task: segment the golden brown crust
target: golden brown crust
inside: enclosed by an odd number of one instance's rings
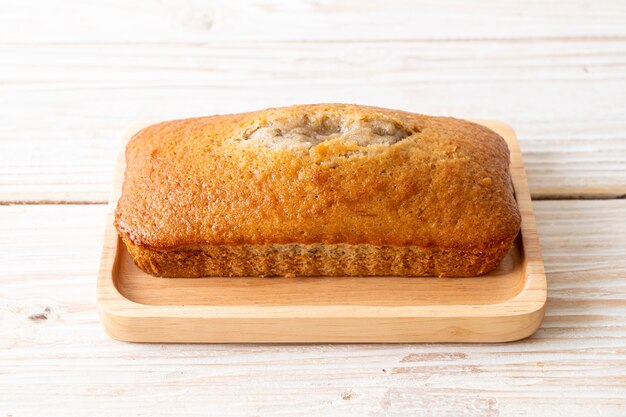
[[[509,248],[520,228],[520,215],[514,198],[509,171],[509,151],[503,139],[492,130],[466,121],[355,105],[325,104],[270,109],[252,113],[197,118],[161,123],[142,130],[133,137],[126,149],[127,165],[122,195],[116,211],[116,226],[138,265],[152,274],[166,276],[237,275],[259,275],[290,274],[355,275],[386,275],[390,274],[464,276],[492,270]],[[253,144],[254,132],[279,120],[290,120],[304,115],[333,120],[383,121],[405,131],[395,143],[362,145],[353,141],[338,139],[292,149]],[[332,255],[317,257],[337,266],[298,267],[303,261],[289,261],[289,252],[275,264],[260,262],[265,269],[255,265],[259,258],[275,252],[276,245],[293,245],[303,248],[314,245],[324,253],[344,244],[348,252],[334,263]],[[371,250],[390,256],[382,247],[406,254],[409,267],[395,269],[388,263],[375,261],[371,269],[341,267],[342,262],[363,252],[363,247],[378,247]],[[198,268],[191,263],[209,265],[223,247],[231,247],[231,266],[250,255],[247,268],[227,267],[228,262]],[[414,255],[408,256],[405,248],[413,248]],[[433,269],[428,263],[443,265]]]

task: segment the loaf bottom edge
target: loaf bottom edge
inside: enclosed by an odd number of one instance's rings
[[[466,250],[418,247],[376,246],[364,244],[281,244],[228,246],[224,245],[189,247],[172,250],[159,250],[137,245],[123,237],[124,242],[136,265],[144,271],[154,276],[174,278],[218,277],[323,276],[411,276],[468,277],[482,275],[496,268],[511,247],[513,240],[482,250]]]

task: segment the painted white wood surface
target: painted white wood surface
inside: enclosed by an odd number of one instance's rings
[[[3,19],[6,23],[0,27],[0,38],[16,43],[34,42],[62,43],[69,42],[104,43],[149,42],[192,42],[244,40],[283,40],[287,39],[315,41],[354,40],[454,39],[567,38],[593,37],[601,39],[623,36],[626,7],[623,2],[612,0],[587,1],[583,0],[513,1],[484,0],[467,2],[455,0],[431,1],[389,0],[382,2],[374,0],[231,0],[227,2],[218,0],[140,0],[136,1],[114,0],[103,2],[97,0],[52,2],[37,0],[24,0],[8,8]]]
[[[150,2],[7,2],[0,14],[0,145],[0,201],[106,202],[118,139],[125,126],[137,120],[154,120],[249,110],[276,105],[317,102],[351,102],[468,118],[499,119],[515,126],[524,152],[532,194],[536,197],[618,197],[626,193],[626,3],[620,1],[590,2],[358,2],[307,1],[281,2]]]
[[[549,284],[547,318],[537,335],[520,343],[492,345],[136,345],[113,341],[104,334],[95,312],[95,283],[106,207],[71,203],[105,203],[109,192],[117,144],[125,126],[137,120],[173,118],[308,102],[355,102],[458,117],[501,119],[512,124],[519,136],[534,198],[620,197],[626,195],[626,4],[622,0],[581,1],[335,1],[325,0],[191,1],[0,1],[0,330],[0,416],[222,415],[226,416],[331,415],[624,416],[626,407],[626,206],[624,200],[534,202]],[[15,202],[37,204],[11,206]]]
[[[549,298],[544,325],[532,338],[516,343],[488,345],[425,344],[401,345],[145,345],[116,342],[103,333],[95,308],[95,278],[106,206],[97,205],[0,206],[0,252],[4,255],[0,276],[0,410],[6,415],[18,416],[183,415],[255,416],[302,415],[343,416],[347,415],[398,416],[414,415],[523,416],[623,416],[626,403],[626,260],[626,200],[605,200],[601,201],[535,201],[540,236],[549,280]]]

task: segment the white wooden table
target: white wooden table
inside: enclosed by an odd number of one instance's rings
[[[626,2],[618,0],[589,1],[506,2],[310,1],[70,1],[0,1],[0,416],[220,415],[268,416],[307,415],[626,416],[626,41]],[[350,102],[460,117],[502,119],[518,131],[529,176],[549,283],[549,299],[544,326],[532,337],[518,343],[487,345],[141,345],[114,341],[104,334],[95,309],[95,280],[117,143],[124,127],[132,122],[229,112],[306,102]]]

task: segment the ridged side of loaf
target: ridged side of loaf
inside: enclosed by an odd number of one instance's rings
[[[312,244],[305,245],[295,244],[221,246],[206,246],[168,251],[149,249],[137,246],[130,241],[124,241],[136,264],[143,270],[155,276],[178,278],[209,276],[237,277],[242,276],[415,276],[468,277],[481,275],[494,269],[509,250],[512,242],[506,242],[483,251],[469,251],[431,248],[360,245],[340,244],[336,245]]]

